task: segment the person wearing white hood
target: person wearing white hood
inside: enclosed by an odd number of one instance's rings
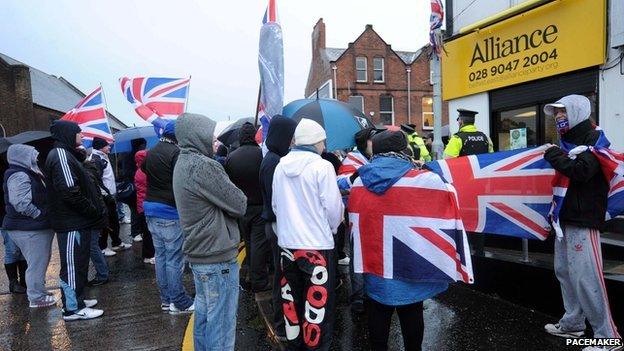
[[[333,329],[333,310],[335,298],[335,274],[334,243],[333,236],[342,220],[344,209],[333,165],[319,156],[325,148],[326,132],[316,121],[303,118],[295,129],[294,139],[295,145],[289,153],[281,159],[275,170],[273,181],[272,207],[276,217],[276,229],[283,273],[281,286],[286,335],[289,349],[316,349],[327,350],[330,346]]]
[[[554,169],[570,179],[569,185],[559,212],[559,221],[563,236],[556,239],[554,265],[556,275],[560,283],[565,313],[558,323],[545,325],[545,331],[556,336],[578,338],[584,335],[586,318],[594,331],[594,338],[621,338],[611,316],[603,274],[599,230],[604,225],[609,187],[598,160],[588,148],[579,154],[577,146],[594,146],[608,148],[610,144],[602,130],[595,127],[590,120],[591,106],[588,98],[578,95],[569,95],[556,102],[545,106],[544,113],[554,116],[561,141],[559,146],[552,146],[545,151],[544,157]],[[613,350],[618,348],[609,348],[589,346],[583,350]]]

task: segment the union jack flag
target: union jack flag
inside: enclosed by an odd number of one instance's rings
[[[190,82],[190,78],[166,78],[144,77],[131,78],[123,77],[120,81],[122,92],[128,101],[133,104],[137,114],[145,120],[154,124],[159,118],[166,119],[176,119],[180,114],[184,113],[187,101]]]
[[[473,283],[472,264],[467,240],[457,205],[453,187],[447,184],[435,173],[423,170],[410,170],[381,196],[366,189],[359,177],[354,183],[349,200],[349,217],[354,244],[354,270],[358,273],[369,273],[389,279],[395,279],[407,281],[446,282],[462,281],[468,283]],[[426,201],[412,201],[416,198],[428,199]]]
[[[547,146],[537,148],[516,150],[469,156],[430,162],[426,166],[437,173],[454,186],[457,192],[459,209],[466,231],[484,233],[505,235],[523,238],[545,240],[549,233],[550,225],[547,219],[553,199],[553,179],[556,172],[543,157],[543,153]]]
[[[356,170],[365,165],[369,163],[367,159],[360,152],[356,150],[348,153],[338,170],[338,176],[351,176]]]
[[[61,119],[75,122],[79,125],[82,131],[83,140],[83,144],[86,148],[90,148],[94,137],[99,137],[113,143],[113,137],[107,120],[103,96],[102,87],[100,86],[84,98],[71,110],[66,113]]]
[[[436,35],[435,31],[441,27],[443,22],[444,17],[444,13],[443,6],[441,0],[431,0],[430,3],[431,7],[430,24],[430,43],[432,47],[434,52],[439,56],[441,49],[442,43],[440,35]]]

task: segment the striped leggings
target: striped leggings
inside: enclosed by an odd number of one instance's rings
[[[90,253],[90,243],[92,231],[88,229],[85,230],[57,233],[57,239],[61,264],[60,273],[60,283],[62,295],[63,309],[64,307],[63,315],[70,315],[85,307],[84,301],[84,289],[87,282]]]
[[[619,334],[611,316],[602,267],[602,259],[600,241],[600,234],[596,229],[582,228],[570,225],[563,226],[564,236],[561,240],[555,238],[555,259],[554,266],[556,275],[560,283],[565,312],[559,323],[563,330],[570,331],[579,331],[585,329],[585,317],[593,328],[595,338],[620,338]]]

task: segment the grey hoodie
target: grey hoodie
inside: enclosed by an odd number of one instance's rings
[[[558,107],[562,106],[565,107],[570,129],[575,127],[577,125],[590,117],[591,111],[591,105],[590,101],[587,97],[580,95],[570,95],[563,97],[553,104],[549,104],[544,107],[544,112],[549,115],[554,115],[554,107]]]
[[[213,134],[216,123],[207,117],[196,114],[185,113],[178,118],[176,124],[176,133],[180,154],[173,173],[173,190],[184,238],[183,252],[188,262],[207,264],[230,261],[236,257],[240,238],[237,220],[245,214],[247,201],[245,195],[230,181],[221,164],[211,158],[212,154]]]
[[[16,211],[24,215],[32,218],[36,218],[41,214],[41,210],[32,203],[32,198],[30,178],[25,172],[18,172],[11,175],[7,181],[7,187],[9,195],[9,201]],[[39,152],[32,146],[21,144],[10,145],[7,151],[7,162],[11,165],[19,166],[30,170],[41,175],[42,173],[37,164],[37,159]]]

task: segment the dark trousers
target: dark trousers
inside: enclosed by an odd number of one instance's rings
[[[271,250],[273,266],[274,266],[274,275],[272,289],[273,312],[272,321],[275,332],[279,336],[285,336],[284,323],[284,316],[282,308],[281,291],[281,287],[280,283],[283,276],[280,260],[280,249],[277,243],[278,241],[276,234],[273,230],[271,221],[270,222],[265,223],[265,234]]]
[[[85,307],[84,301],[84,289],[87,283],[90,254],[90,250],[91,230],[83,230],[81,231],[74,231],[57,233],[57,240],[61,265],[60,270],[60,281],[63,306],[65,315],[70,315]]]
[[[138,220],[141,226],[141,230],[139,232],[143,234],[142,239],[143,237],[142,244],[142,258],[153,258],[155,255],[155,248],[154,248],[152,236],[148,228],[145,215],[144,213],[138,213]]]
[[[119,219],[118,216],[116,202],[111,201],[106,203],[108,215],[108,226],[102,230],[99,240],[99,246],[101,250],[105,249],[108,245],[108,237],[111,236],[111,246],[117,246],[121,244]]]
[[[265,291],[270,289],[269,280],[269,267],[271,260],[271,250],[265,234],[265,222],[261,215],[263,208],[262,206],[248,206],[245,216],[241,219],[239,225],[241,229],[242,237],[247,238],[246,245],[248,249],[250,278],[252,292],[258,292]]]
[[[366,306],[368,314],[368,326],[371,349],[376,351],[381,350],[388,350],[388,341],[392,315],[396,309],[399,318],[405,351],[420,351],[422,343],[424,330],[423,311],[423,302],[399,306],[391,306],[382,304],[370,298],[366,300]]]
[[[132,193],[134,194],[126,199],[120,201],[124,203],[129,207],[131,214],[131,236],[133,237],[142,233],[142,224],[140,220],[136,202],[137,202],[136,193]]]
[[[335,259],[333,250],[292,250],[281,248],[281,261],[284,277],[281,282],[282,303],[286,329],[287,345],[288,350],[329,350],[333,331],[334,319],[335,291]]]

